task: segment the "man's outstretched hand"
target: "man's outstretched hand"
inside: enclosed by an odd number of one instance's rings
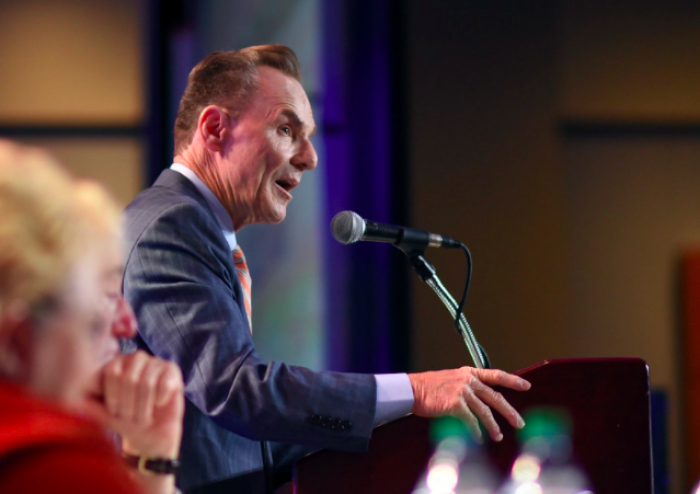
[[[530,383],[519,377],[500,370],[463,367],[462,368],[410,374],[408,375],[414,392],[414,403],[412,411],[415,415],[426,417],[451,416],[463,419],[470,429],[475,439],[481,443],[482,434],[477,421],[482,423],[494,441],[500,441],[503,437],[499,427],[495,420],[491,408],[501,414],[514,428],[521,428],[525,425],[522,417],[505,399],[502,394],[492,389],[492,386],[499,386],[521,391],[530,390]]]

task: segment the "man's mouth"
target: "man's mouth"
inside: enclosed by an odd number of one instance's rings
[[[283,179],[275,180],[275,184],[279,187],[282,188],[285,192],[290,193],[299,183],[298,179],[288,178]]]

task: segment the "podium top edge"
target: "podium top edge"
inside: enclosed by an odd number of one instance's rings
[[[516,376],[531,372],[537,369],[548,366],[573,365],[579,364],[582,365],[604,365],[625,364],[631,366],[642,366],[648,369],[648,364],[644,359],[633,357],[611,357],[601,358],[594,357],[590,358],[572,358],[548,359],[519,370],[515,372]]]

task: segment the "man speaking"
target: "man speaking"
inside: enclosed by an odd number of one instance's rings
[[[139,194],[126,210],[127,256],[123,292],[135,310],[140,332],[135,344],[162,358],[173,360],[182,368],[187,399],[178,485],[181,489],[207,492],[207,486],[226,479],[241,492],[264,492],[263,470],[267,473],[282,461],[277,453],[325,448],[364,452],[375,425],[411,412],[425,417],[451,415],[463,418],[477,432],[477,417],[494,440],[502,438],[491,409],[503,415],[513,427],[523,427],[521,416],[491,386],[496,385],[527,391],[527,381],[502,371],[468,368],[412,374],[368,375],[318,371],[262,360],[255,351],[252,335],[251,279],[235,233],[251,223],[279,223],[285,219],[287,205],[304,172],[317,167],[317,155],[310,139],[316,129],[310,103],[301,85],[300,65],[294,52],[278,44],[210,54],[192,70],[176,116],[174,162],[151,187]]]

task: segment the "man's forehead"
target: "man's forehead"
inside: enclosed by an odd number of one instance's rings
[[[258,72],[258,87],[254,98],[264,105],[264,110],[268,115],[272,114],[276,117],[283,114],[292,118],[296,117],[305,127],[308,132],[316,131],[311,105],[304,89],[298,81],[277,69],[269,67],[259,67]]]

